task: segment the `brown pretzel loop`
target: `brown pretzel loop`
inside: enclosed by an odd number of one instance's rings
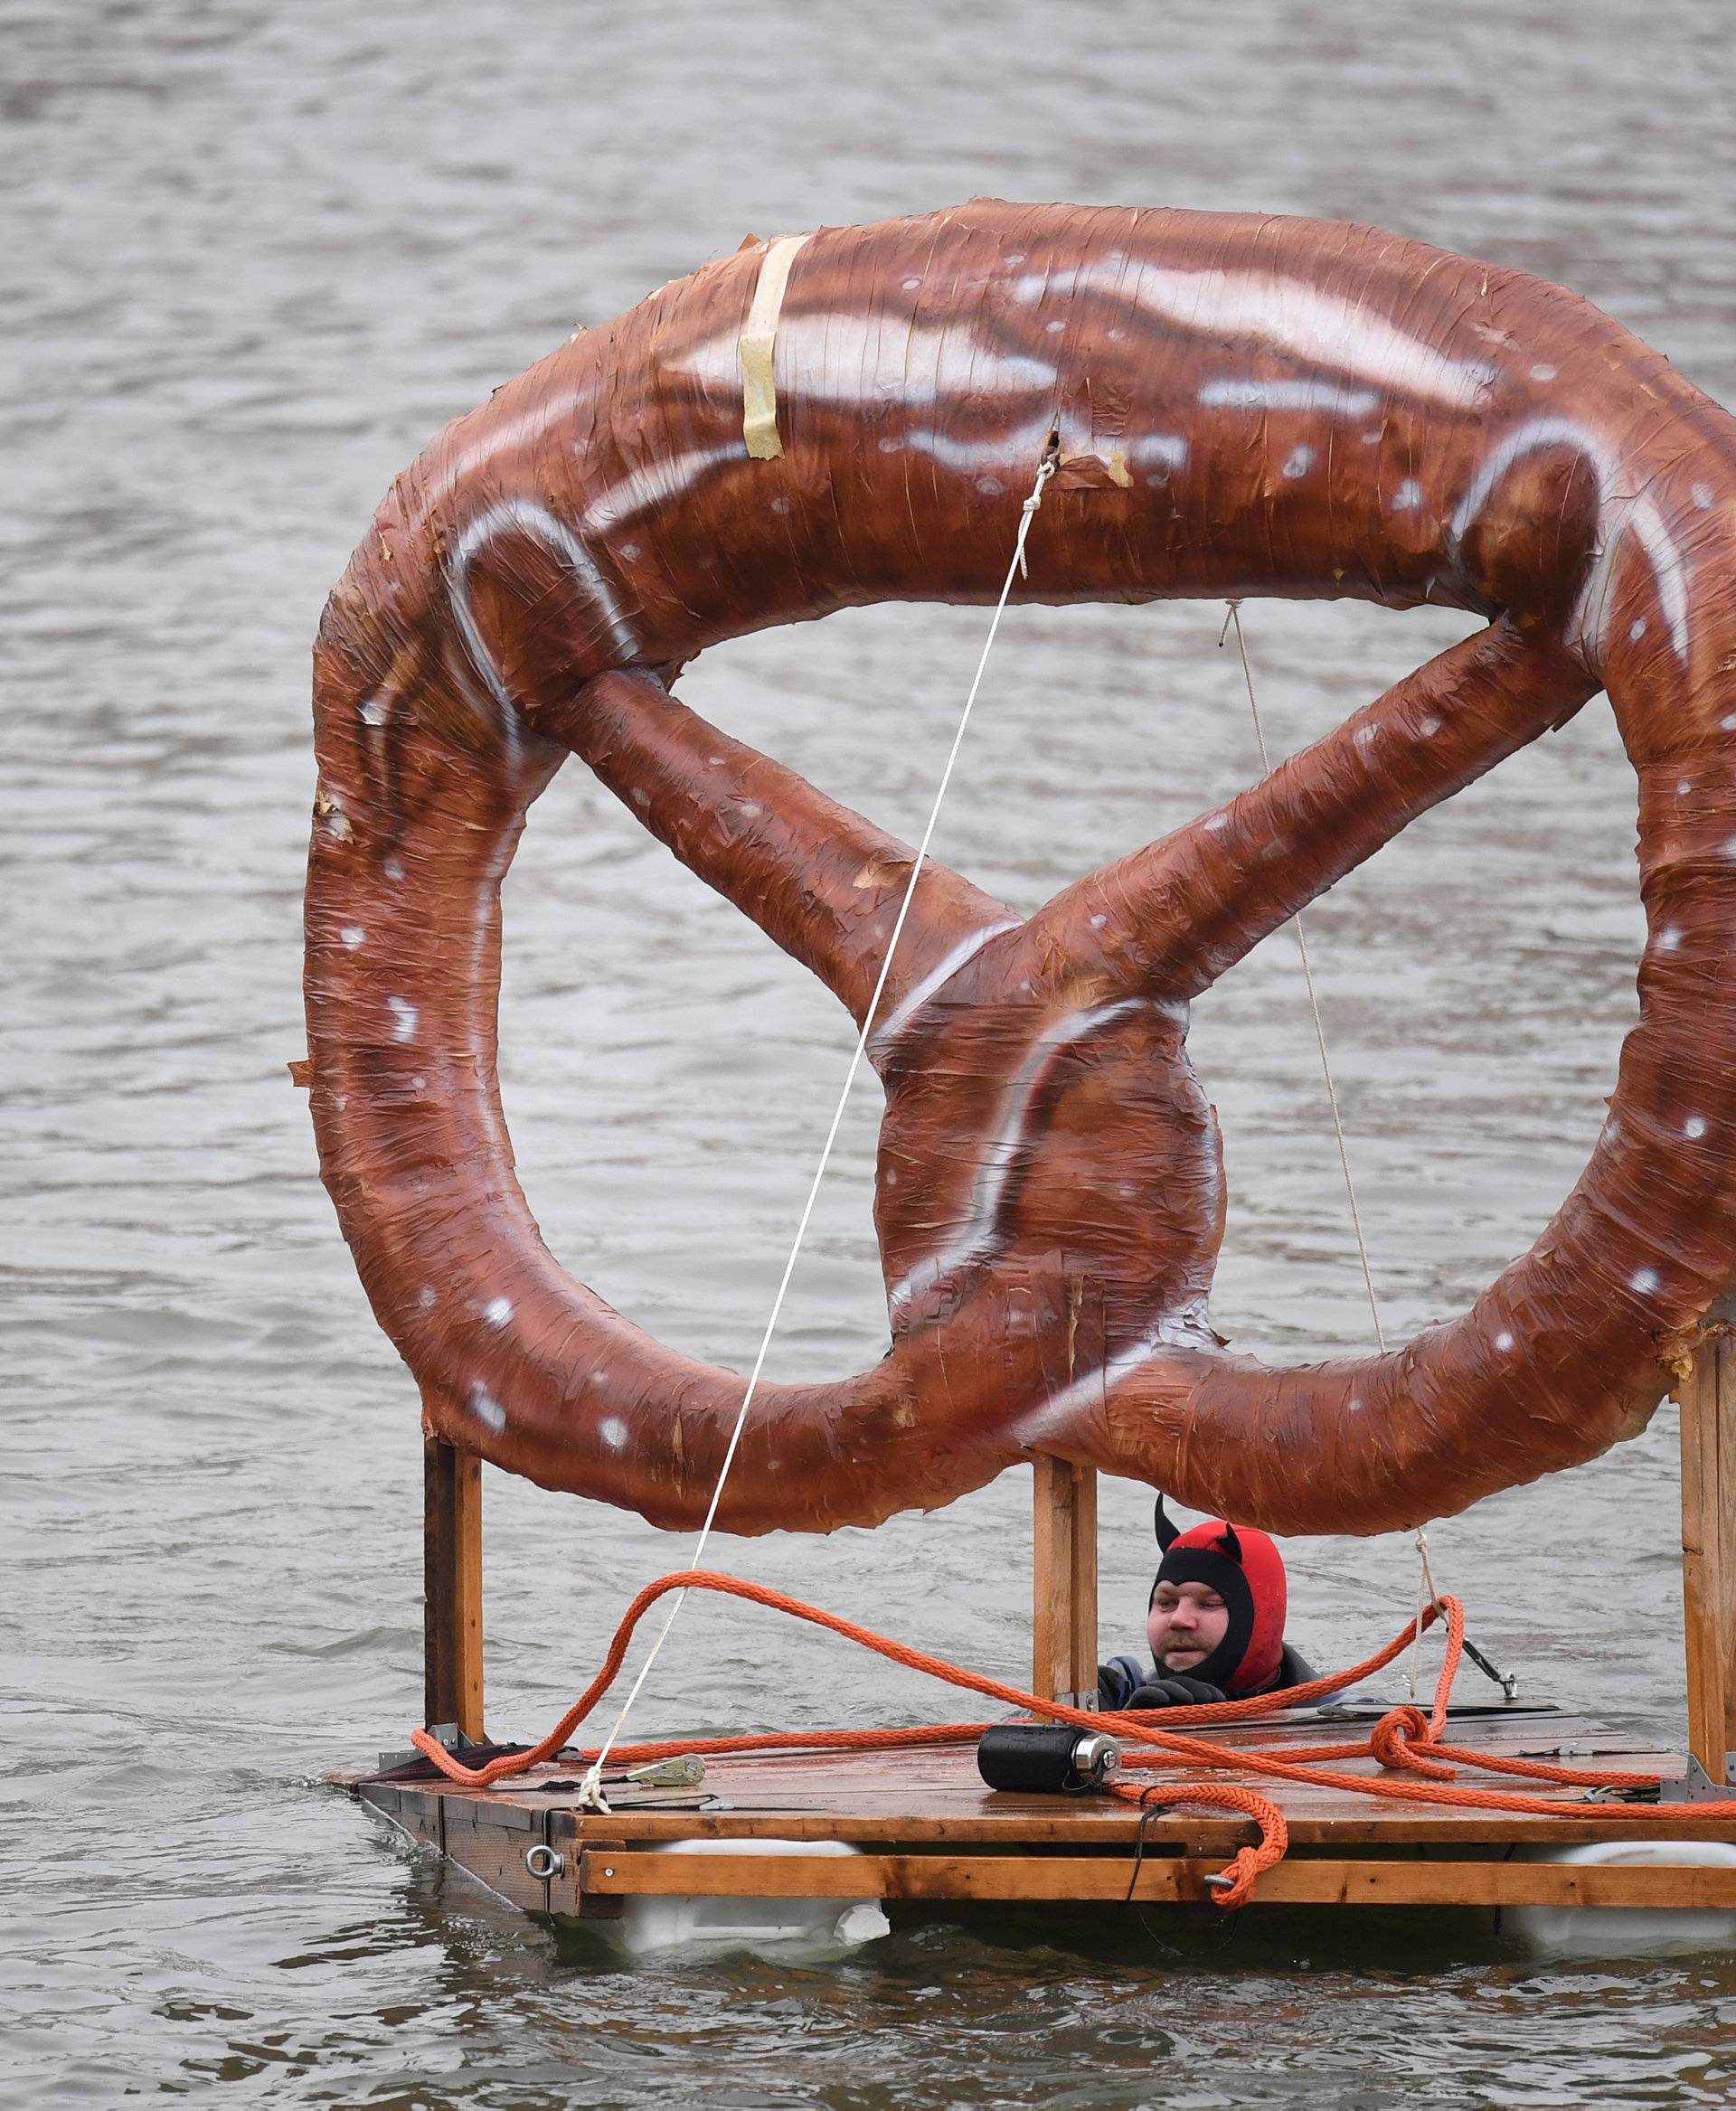
[[[308,879],[307,991],[321,1165],[376,1314],[420,1381],[429,1425],[510,1470],[684,1525],[704,1513],[742,1393],[740,1377],[664,1349],[563,1272],[543,1247],[516,1181],[495,1079],[500,886],[529,805],[572,751],[688,864],[826,982],[861,1023],[910,871],[911,850],[694,714],[669,693],[675,670],[712,642],[873,599],[993,600],[1048,436],[1061,455],[1014,596],[1042,602],[1260,594],[1454,604],[1489,620],[1246,793],[1023,914],[940,867],[925,865],[868,1046],[886,1091],[874,1210],[894,1341],[874,1369],[835,1383],[762,1388],[717,1518],[725,1530],[824,1529],[949,1501],[1038,1448],[1162,1485],[1184,1500],[1280,1530],[1368,1531],[1416,1522],[1596,1453],[1644,1424],[1665,1386],[1660,1344],[1679,1344],[1728,1288],[1736,1203],[1736,426],[1639,342],[1560,287],[1359,228],[1247,217],[976,203],[926,219],[822,231],[777,253],[788,275],[770,341],[756,316],[756,452],[745,444],[741,343],[768,252],[749,248],[571,342],[448,430],[392,490],[326,610],[315,664],[319,784]],[[1217,1123],[1186,1056],[1187,1004],[1253,946],[1420,815],[1580,707],[1603,686],[1640,777],[1640,876],[1650,935],[1609,1122],[1580,1182],[1537,1242],[1462,1315],[1391,1353],[1285,1371],[1226,1352],[1206,1318],[1225,1205]]]

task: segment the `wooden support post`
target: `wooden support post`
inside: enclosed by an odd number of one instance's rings
[[[1094,1691],[1097,1678],[1098,1543],[1096,1470],[1043,1456],[1033,1460],[1034,1531],[1033,1667],[1032,1691],[1045,1698],[1071,1698]]]
[[[1681,1423],[1684,1635],[1691,1750],[1712,1780],[1727,1781],[1729,1756],[1736,1748],[1736,1341],[1715,1335],[1701,1343],[1688,1377],[1676,1389]]]
[[[425,1721],[429,1728],[452,1722],[470,1742],[483,1739],[482,1543],[480,1460],[439,1437],[424,1437],[425,1604]]]

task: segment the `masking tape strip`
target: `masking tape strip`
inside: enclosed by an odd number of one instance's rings
[[[778,457],[783,451],[777,426],[773,352],[776,332],[789,274],[796,255],[810,238],[806,234],[778,238],[765,250],[750,311],[739,344],[743,385],[743,433],[749,456],[758,460]]]

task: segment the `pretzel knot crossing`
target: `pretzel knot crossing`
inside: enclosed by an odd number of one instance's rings
[[[1652,352],[1561,288],[1363,229],[1265,219],[975,203],[955,212],[741,251],[569,344],[448,431],[392,492],[328,608],[315,668],[320,783],[309,871],[307,999],[321,1165],[376,1313],[419,1379],[428,1425],[514,1471],[684,1525],[703,1514],[742,1399],[740,1377],[665,1350],[558,1268],[514,1178],[495,1078],[500,883],[531,803],[569,752],[863,1021],[913,864],[911,849],[700,719],[670,693],[670,672],[723,637],[873,599],[995,600],[1034,464],[1053,431],[1061,452],[1015,594],[1045,602],[1274,593],[1458,605],[1487,623],[1238,797],[1021,914],[943,867],[924,865],[866,1047],[886,1090],[873,1204],[892,1332],[889,1353],[858,1376],[757,1392],[717,1520],[725,1530],[824,1529],[947,1502],[1039,1449],[1166,1486],[1182,1500],[1282,1531],[1385,1531],[1587,1457],[1642,1426],[1664,1389],[1663,1362],[1728,1288],[1736,1211],[1736,427]],[[1387,1354],[1281,1371],[1226,1352],[1206,1314],[1225,1213],[1220,1136],[1185,1051],[1189,1004],[1254,945],[1420,815],[1578,709],[1604,687],[1639,777],[1641,883],[1650,934],[1610,1117],[1577,1188],[1537,1242],[1461,1315]],[[760,392],[751,448],[743,437],[741,344],[752,318]],[[757,296],[769,255],[786,278],[774,328]]]
[[[1588,680],[1559,639],[1499,626],[1435,661],[1263,784],[1170,835],[1075,882],[1027,919],[939,864],[925,865],[867,1049],[886,1091],[874,1215],[895,1342],[974,1314],[991,1334],[1027,1333],[1042,1379],[1076,1378],[1140,1345],[1216,1343],[1204,1315],[1225,1212],[1219,1129],[1185,1051],[1189,1004],[1257,942],[1429,806],[1584,700]],[[782,767],[737,743],[675,701],[654,675],[613,670],[541,724],[592,766],[641,823],[817,975],[862,1024],[914,854]],[[1007,1389],[1005,1418],[1030,1406]]]

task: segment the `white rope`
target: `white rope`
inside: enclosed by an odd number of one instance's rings
[[[1290,919],[1297,944],[1361,1267],[1376,1342],[1382,1355],[1388,1347],[1376,1296],[1341,1112],[1328,1054],[1326,1040],[1300,910]],[[1417,1625],[1407,1676],[1411,1699],[1415,1701],[1423,1614],[1439,1598],[1431,1569],[1426,1528],[1418,1528],[1414,1541],[1420,1562]],[[1240,617],[1240,598],[1231,598],[1219,646],[1233,627],[1263,770],[1269,777],[1272,768],[1256,698],[1250,664]]]
[[[1382,1354],[1387,1347],[1372,1273],[1337,1095],[1333,1077],[1318,1000],[1305,936],[1302,916],[1298,910],[1290,920],[1297,943],[1358,1252],[1376,1341]],[[1230,600],[1224,632],[1233,627],[1263,770],[1269,777],[1271,763],[1256,699],[1250,665],[1240,618],[1240,600]]]
[[[864,1013],[843,1086],[812,1180],[704,1519],[688,1569],[697,1569],[704,1552],[817,1198],[884,991],[892,962],[911,904],[1015,576],[1027,576],[1025,545],[1047,482],[1057,464],[1053,451],[1046,450],[1039,465],[1031,494],[1024,502],[1013,554],[951,744],[871,999]],[[579,1806],[609,1811],[601,1787],[602,1769],[689,1594],[684,1588],[675,1594],[668,1612],[599,1751],[583,1778],[576,1799]]]

